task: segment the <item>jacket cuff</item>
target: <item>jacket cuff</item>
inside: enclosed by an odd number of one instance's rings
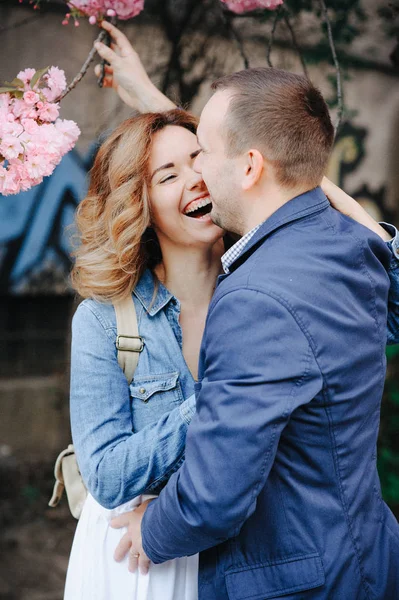
[[[180,405],[180,413],[182,418],[185,423],[190,424],[191,421],[196,411],[196,401],[195,394],[191,396]]]
[[[397,229],[394,225],[383,222],[379,223],[393,238],[387,242],[386,242],[396,260],[399,260],[399,233]]]

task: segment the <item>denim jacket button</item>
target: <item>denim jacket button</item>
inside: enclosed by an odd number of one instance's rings
[[[146,390],[146,389],[142,387],[142,388],[139,389],[140,394],[145,394]]]

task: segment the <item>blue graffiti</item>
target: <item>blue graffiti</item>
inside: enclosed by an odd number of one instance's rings
[[[0,197],[0,294],[24,293],[32,293],[32,280],[38,277],[43,270],[58,271],[58,275],[66,281],[71,263],[71,237],[70,232],[76,207],[87,191],[87,173],[92,163],[94,148],[92,148],[85,159],[81,158],[77,152],[73,150],[65,156],[55,170],[51,177],[45,179],[42,184],[28,191],[14,196]],[[49,285],[48,293],[55,292]]]

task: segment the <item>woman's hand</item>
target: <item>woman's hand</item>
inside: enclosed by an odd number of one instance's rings
[[[105,65],[104,87],[113,87],[125,103],[140,112],[153,112],[170,110],[176,107],[172,102],[153,85],[146,72],[138,55],[124,34],[109,22],[103,21],[101,27],[109,33],[112,39],[111,48],[102,43],[96,42],[95,47],[101,58],[107,61],[110,65]],[[101,71],[100,65],[96,65],[95,70],[96,75],[99,76]]]
[[[391,235],[370,216],[359,203],[337,186],[325,177],[322,179],[321,188],[328,198],[332,206],[337,210],[353,219],[378,234],[384,241],[388,241],[391,239]]]

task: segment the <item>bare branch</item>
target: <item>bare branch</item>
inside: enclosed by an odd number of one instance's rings
[[[244,45],[241,37],[233,25],[231,13],[226,12],[220,2],[220,7],[221,11],[222,19],[227,29],[232,35],[236,43],[242,59],[244,64],[244,68],[247,69],[250,67],[249,60],[245,52]]]
[[[87,72],[89,67],[95,57],[96,51],[94,44],[80,70],[67,87],[64,91],[56,100],[57,103],[62,100],[66,95],[72,91],[81,80]],[[107,33],[105,30],[102,30],[97,37],[94,43],[98,42],[102,42],[105,40]]]
[[[11,25],[4,27],[0,27],[0,33],[16,29],[20,27],[28,24],[34,22],[40,18],[40,14],[35,14],[35,15],[27,17]]]
[[[293,28],[289,18],[289,14],[287,10],[283,8],[283,17],[286,25],[290,33],[293,47],[294,47],[300,59],[305,76],[309,78],[308,70],[300,47],[296,36],[294,28]]]
[[[334,41],[332,33],[331,23],[329,17],[327,8],[324,0],[319,0],[320,5],[324,21],[326,25],[329,43],[336,72],[337,94],[338,108],[337,115],[337,119],[335,125],[335,133],[336,135],[342,119],[343,113],[343,102],[342,81],[340,65],[338,59],[337,55]]]
[[[271,52],[274,41],[277,25],[281,12],[281,6],[279,6],[277,10],[274,18],[270,36],[268,42],[266,58],[267,60],[268,66],[272,68],[273,66],[271,60]]]

